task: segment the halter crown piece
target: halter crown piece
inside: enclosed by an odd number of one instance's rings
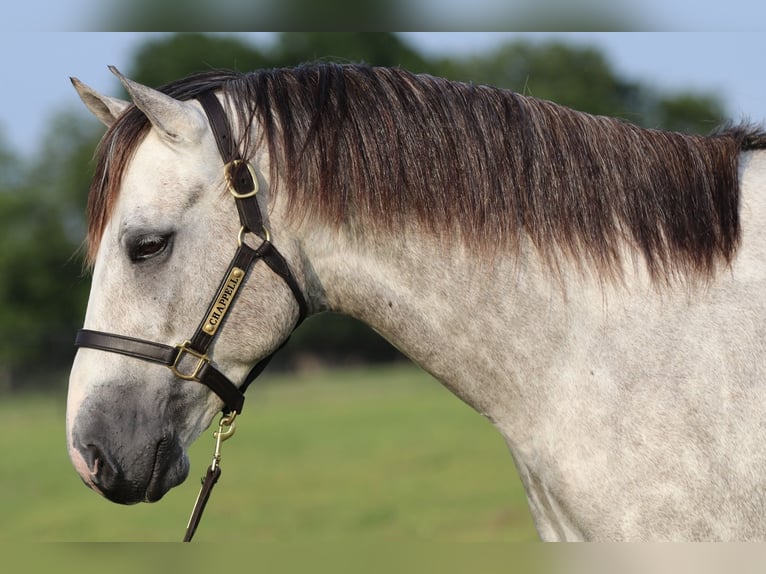
[[[211,490],[220,475],[220,444],[234,432],[233,419],[243,409],[245,389],[265,368],[278,349],[254,365],[239,388],[214,366],[207,353],[250,270],[257,261],[261,260],[284,281],[293,294],[300,311],[293,331],[307,316],[307,305],[301,289],[285,259],[271,242],[257,200],[258,180],[250,164],[242,158],[234,141],[226,115],[219,101],[211,90],[197,97],[206,114],[224,164],[224,175],[229,191],[235,200],[241,224],[237,250],[202,320],[191,338],[176,346],[115,334],[84,329],[78,331],[74,346],[111,352],[163,365],[169,368],[178,379],[205,384],[224,401],[223,415],[216,434],[216,450],[189,523],[184,541],[190,541],[198,524]],[[246,234],[253,234],[263,240],[257,248],[252,248],[243,241]]]

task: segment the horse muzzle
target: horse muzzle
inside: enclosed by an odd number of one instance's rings
[[[165,493],[185,480],[189,470],[188,458],[177,435],[171,431],[155,425],[133,424],[129,417],[121,418],[114,424],[107,424],[105,417],[85,411],[78,414],[71,432],[69,448],[70,458],[84,483],[111,501],[123,504],[158,501]]]
[[[163,438],[155,445],[149,445],[147,450],[156,452],[152,465],[137,465],[123,464],[101,446],[90,443],[77,447],[80,455],[86,466],[85,474],[78,468],[81,477],[85,483],[111,501],[123,504],[134,504],[140,502],[155,502],[161,499],[167,491],[179,484],[186,478],[189,469],[188,460],[182,452],[178,443]]]

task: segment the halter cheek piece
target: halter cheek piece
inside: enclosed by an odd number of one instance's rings
[[[126,336],[84,329],[78,331],[75,342],[75,347],[85,347],[119,354],[167,366],[180,379],[204,384],[220,397],[224,404],[223,413],[241,413],[244,402],[244,392],[248,386],[265,368],[278,349],[257,363],[251,370],[239,388],[213,365],[207,353],[251,268],[260,259],[287,284],[292,292],[299,307],[299,315],[295,327],[303,321],[307,313],[305,298],[287,262],[270,241],[256,197],[258,189],[257,179],[248,162],[240,156],[224,111],[219,101],[212,92],[206,92],[197,97],[207,116],[224,163],[224,172],[228,188],[235,200],[242,227],[238,239],[239,246],[201,322],[191,338],[176,347]],[[249,233],[259,236],[263,241],[256,249],[252,248],[244,242],[244,236]]]

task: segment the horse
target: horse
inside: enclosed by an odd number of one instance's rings
[[[642,128],[619,119],[592,115],[500,88],[453,81],[401,69],[325,62],[245,73],[206,71],[151,89],[114,70],[133,102],[106,96],[71,78],[82,101],[108,128],[99,145],[88,203],[87,259],[93,271],[91,292],[69,380],[66,422],[69,457],[84,483],[110,500],[124,504],[157,501],[188,474],[187,448],[219,412],[241,412],[243,389],[304,317],[327,311],[345,313],[369,325],[489,421],[505,439],[525,489],[532,518],[541,540],[766,540],[766,133],[752,124],[728,124],[703,137]],[[226,313],[216,320],[216,304]]]

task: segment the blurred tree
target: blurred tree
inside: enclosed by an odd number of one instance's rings
[[[465,60],[441,61],[438,72],[447,77],[505,87],[526,95],[549,100],[588,113],[618,117],[644,127],[658,127],[690,133],[707,133],[725,118],[725,110],[719,98],[708,94],[662,95],[652,88],[619,76],[609,62],[605,54],[593,47],[554,42],[539,43],[518,41],[509,43],[486,55]]]
[[[0,127],[0,194],[9,193],[19,185],[22,177],[20,164],[17,158],[10,148],[6,141],[4,130]]]
[[[631,99],[637,87],[615,75],[604,55],[594,48],[570,45],[558,42],[542,43],[512,42],[481,58],[473,58],[465,62],[458,62],[457,72],[464,76],[468,73],[473,81],[509,88],[522,94],[550,100],[583,111],[596,114],[615,115],[624,110],[625,101]]]
[[[181,33],[150,40],[141,47],[136,54],[134,62],[130,69],[123,72],[136,81],[151,86],[159,86],[192,73],[215,69],[222,69],[245,72],[274,65],[272,59],[265,55],[254,45],[232,37],[217,35],[194,33]]]
[[[648,115],[649,119],[646,125],[687,133],[708,133],[712,131],[723,122],[726,116],[723,104],[718,98],[710,95],[700,94],[682,93],[677,95],[659,96],[654,100],[654,104]]]
[[[137,30],[160,31],[169,29],[182,30],[214,29],[231,31],[308,29],[316,27],[373,29],[382,27],[401,28],[411,14],[409,3],[398,0],[361,0],[353,3],[342,0],[327,0],[320,3],[309,0],[219,0],[215,3],[198,0],[166,0],[162,2],[151,0],[136,0],[129,3],[114,3],[105,5],[96,25],[100,30],[124,31]],[[380,26],[387,22],[389,26]]]
[[[0,348],[0,389],[13,390],[28,384],[55,383],[63,384],[62,380],[50,381],[50,374],[59,372],[71,363],[74,353],[73,344],[74,332],[81,322],[88,291],[88,282],[83,273],[81,260],[76,256],[85,233],[83,207],[86,201],[89,178],[88,170],[82,170],[91,156],[97,136],[71,115],[60,115],[54,122],[37,161],[26,165],[16,159],[18,175],[13,178],[15,183],[0,194],[0,299],[0,329],[4,334]]]
[[[143,83],[156,86],[200,70],[222,68],[244,71],[265,67],[288,66],[319,59],[397,66],[459,80],[498,85],[592,113],[618,116],[641,125],[693,132],[709,132],[723,117],[723,103],[712,94],[664,94],[616,73],[603,53],[593,48],[556,43],[512,42],[480,57],[458,59],[426,58],[391,33],[284,33],[267,50],[241,36],[196,34],[168,34],[150,39],[136,54],[134,62],[122,72]],[[84,207],[92,170],[91,157],[103,128],[96,121],[83,121],[83,115],[62,114],[53,122],[36,161],[25,164],[6,147],[0,131],[0,332],[0,390],[30,384],[36,372],[63,370],[71,363],[73,335],[82,322],[89,282],[82,272],[81,258],[75,255],[85,234]],[[329,314],[308,320],[274,362],[283,368],[329,361],[340,363],[391,360],[401,355],[362,323],[337,315]]]
[[[353,63],[363,62],[379,66],[393,66],[402,67],[414,72],[427,72],[430,68],[429,62],[412,49],[397,36],[391,33],[321,33],[315,32],[303,33],[289,32],[280,34],[274,54],[274,65],[285,66],[292,66],[308,61],[326,60],[331,61]]]
[[[357,2],[331,0],[319,3],[308,0],[219,0],[215,3],[198,0],[136,0],[128,3],[112,3],[97,5],[101,9],[90,15],[93,29],[113,31],[148,30],[152,31],[212,29],[235,31],[257,29],[265,30],[348,29],[443,29],[538,31],[637,31],[657,28],[653,15],[644,5],[636,5],[620,0],[555,0],[547,2],[536,0],[515,0],[511,2],[486,2],[479,4],[441,3],[437,8],[430,2],[391,0],[361,0]]]
[[[51,204],[18,194],[4,194],[0,199],[0,226],[3,230],[0,242],[0,299],[6,302],[0,309],[0,321],[4,334],[0,355],[4,380],[0,382],[0,387],[14,389],[46,372],[57,371],[70,362],[74,354],[72,346],[74,332],[72,327],[81,322],[85,290],[79,287],[82,282],[80,265],[73,257],[72,245],[61,223],[60,213]]]

